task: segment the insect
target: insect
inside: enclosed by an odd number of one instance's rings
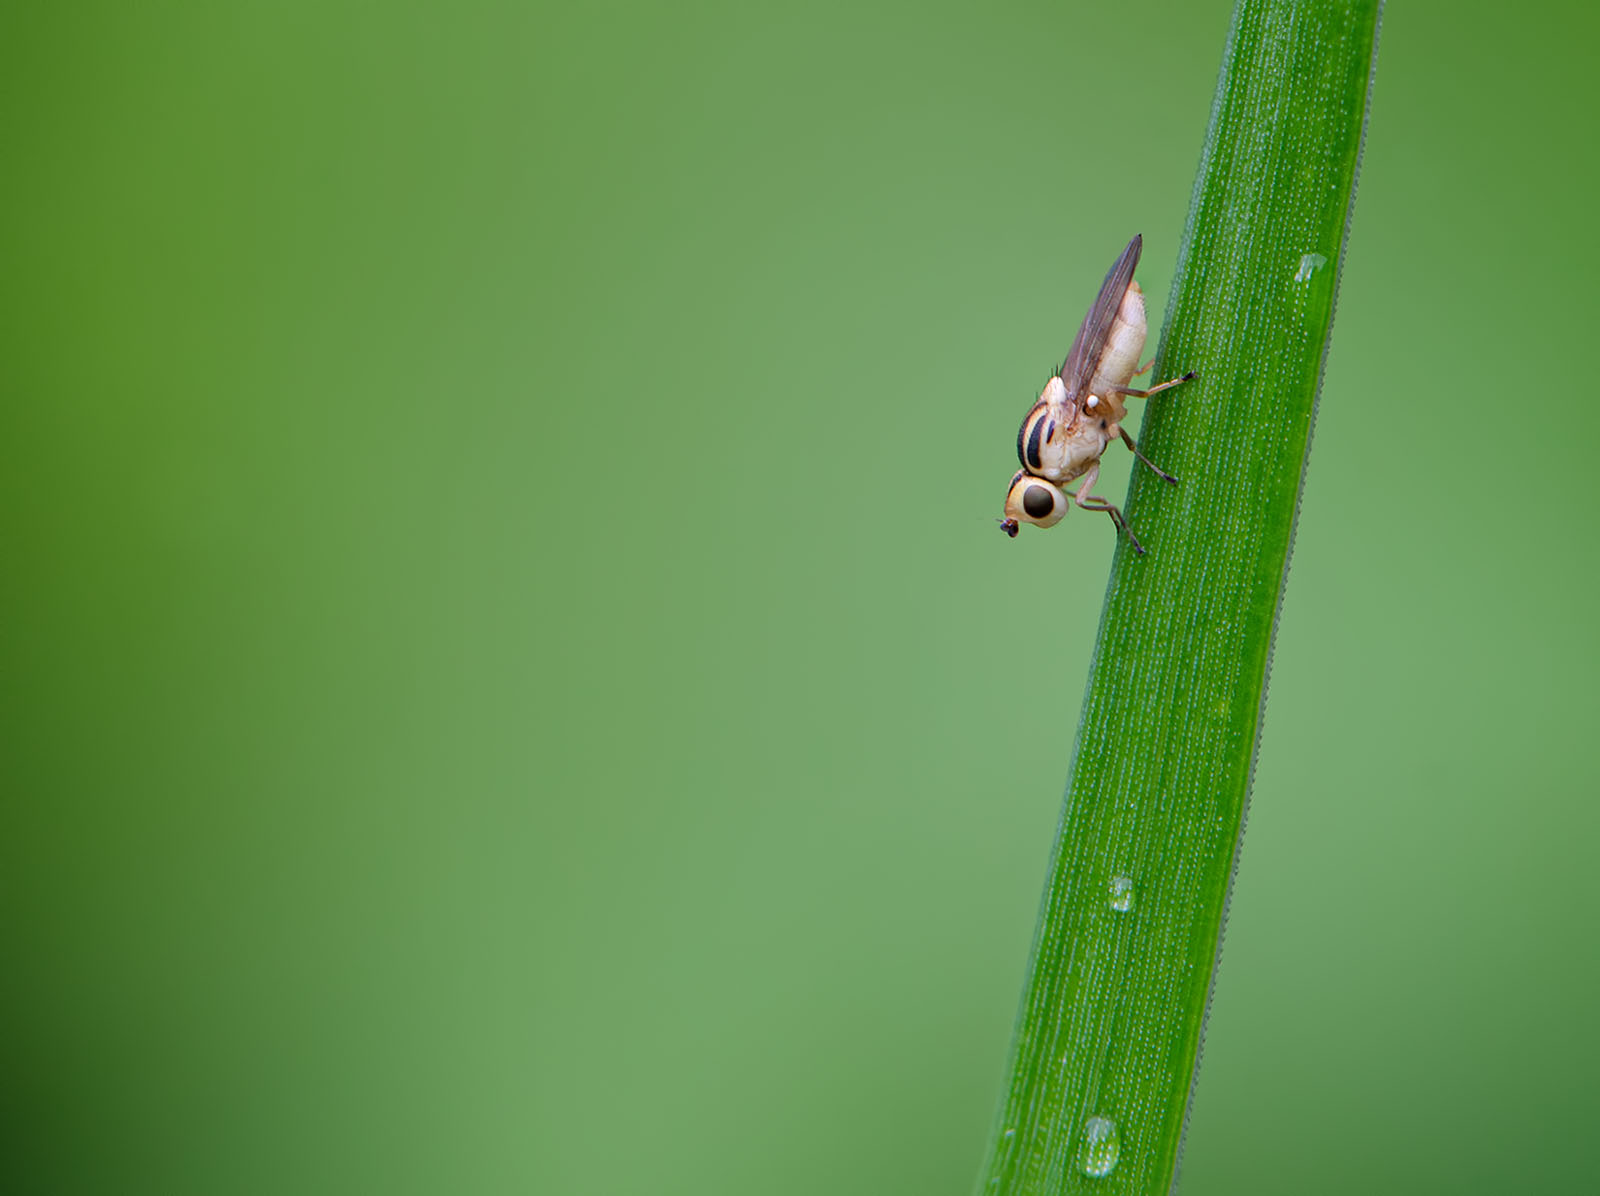
[[[1022,467],[1011,479],[1000,524],[1008,536],[1016,537],[1021,521],[1048,528],[1063,519],[1070,502],[1085,510],[1107,512],[1138,554],[1145,552],[1120,508],[1092,492],[1103,453],[1112,439],[1120,438],[1135,456],[1165,481],[1177,485],[1177,480],[1146,459],[1120,421],[1126,416],[1125,396],[1147,398],[1198,376],[1194,371],[1144,390],[1129,387],[1132,378],[1150,367],[1135,368],[1149,332],[1142,291],[1133,277],[1142,249],[1142,236],[1135,236],[1112,266],[1081,325],[1061,368],[1049,380],[1019,429],[1016,449]],[[1070,497],[1064,489],[1065,484],[1082,476],[1083,482]]]

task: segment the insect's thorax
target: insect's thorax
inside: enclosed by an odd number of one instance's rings
[[[1019,458],[1024,470],[1059,484],[1078,478],[1101,457],[1110,438],[1116,434],[1117,415],[1109,402],[1098,404],[1096,410],[1078,412],[1075,418],[1067,419],[1062,409],[1041,399],[1023,423],[1019,436]]]

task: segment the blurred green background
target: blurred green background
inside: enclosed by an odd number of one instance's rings
[[[1145,234],[1144,286],[1163,310],[1230,12],[1220,3],[680,5],[173,3],[16,7],[0,36],[4,185],[4,750],[2,1187],[17,1192],[969,1193],[986,1147],[1114,538],[1101,518],[1008,540],[996,531],[1017,425],[1122,243]],[[1580,374],[1595,308],[1594,8],[1574,3],[1477,10],[1438,1],[1392,5],[1244,852],[1184,1168],[1185,1193],[1560,1190],[1590,1183],[1599,1043],[1593,737],[1596,400]],[[1129,457],[1116,451],[1104,493],[1121,495]]]

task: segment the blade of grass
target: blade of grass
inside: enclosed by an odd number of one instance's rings
[[[1154,378],[1199,369],[1201,380],[1151,404],[1141,434],[1142,451],[1183,480],[1175,489],[1135,469],[1127,510],[1150,555],[1138,558],[1123,541],[1115,555],[1062,818],[1013,1048],[1012,1068],[992,1140],[982,1193],[1160,1193],[1174,1187],[1254,766],[1270,659],[1347,238],[1373,78],[1381,0],[1240,0],[1234,13]]]

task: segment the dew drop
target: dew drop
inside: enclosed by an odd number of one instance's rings
[[[1114,1170],[1120,1155],[1120,1139],[1116,1125],[1111,1119],[1099,1116],[1091,1116],[1086,1119],[1084,1130],[1084,1139],[1078,1154],[1078,1163],[1084,1174],[1094,1178],[1101,1178],[1109,1175]]]
[[[1112,910],[1125,912],[1131,910],[1134,904],[1135,896],[1134,884],[1131,878],[1119,874],[1111,877],[1108,883],[1108,904]]]
[[[1315,273],[1327,264],[1327,259],[1324,255],[1316,253],[1306,253],[1301,256],[1294,278],[1295,282],[1305,282],[1311,279]]]

